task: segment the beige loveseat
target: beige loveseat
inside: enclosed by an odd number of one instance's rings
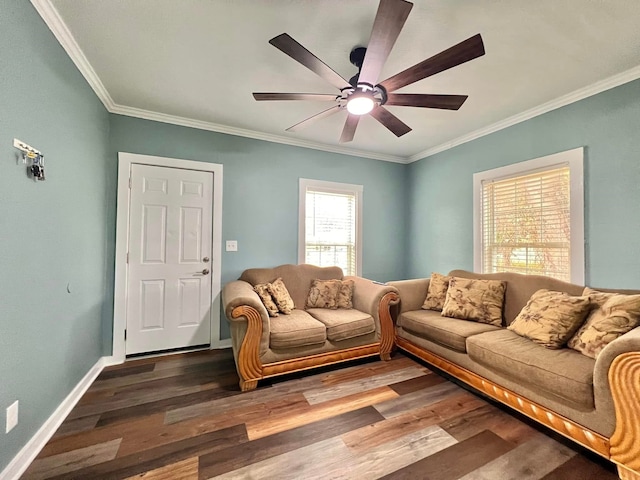
[[[636,328],[613,341],[602,350],[595,360],[570,348],[552,349],[546,348],[505,328],[510,325],[534,293],[541,289],[560,291],[576,296],[583,294],[584,287],[563,282],[548,277],[505,273],[483,275],[455,269],[448,276],[476,279],[498,280],[506,282],[502,327],[442,316],[439,311],[421,309],[429,287],[430,278],[390,282],[400,293],[400,302],[392,313],[396,326],[396,343],[399,348],[413,354],[482,392],[549,427],[618,464],[620,478],[640,479],[640,357],[640,328]],[[640,293],[629,291],[619,291],[623,293]]]
[[[250,269],[243,272],[239,280],[226,284],[222,292],[223,308],[231,326],[232,347],[240,380],[240,386],[243,391],[255,389],[258,380],[290,372],[367,356],[379,355],[384,360],[388,360],[393,347],[394,329],[390,314],[390,305],[397,303],[398,297],[395,288],[379,284],[360,277],[343,277],[343,271],[338,267],[322,268],[310,265],[283,265],[275,268]],[[353,280],[353,309],[310,308],[305,309],[313,280]],[[273,282],[278,278],[282,279],[295,306],[291,313],[270,317],[267,309],[254,289],[255,285]]]

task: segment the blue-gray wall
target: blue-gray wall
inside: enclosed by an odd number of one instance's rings
[[[103,304],[105,300],[106,188],[105,178],[108,148],[108,113],[39,16],[28,1],[0,0],[0,152],[0,324],[0,472],[4,468],[103,354],[101,336]],[[36,183],[29,178],[12,145],[14,137],[32,145],[46,155],[46,181]],[[19,400],[19,425],[5,435],[5,410],[14,400]]]
[[[585,198],[586,284],[615,288],[638,288],[640,284],[640,128],[640,81],[635,81],[521,123],[414,163],[408,166],[408,255],[412,260],[407,269],[407,277],[427,277],[431,271],[445,272],[455,268],[473,269],[472,174],[478,172],[578,147],[585,146]]]
[[[404,276],[405,246],[405,165],[329,153],[138,119],[117,115],[110,115],[111,156],[114,160],[109,176],[115,196],[116,157],[118,151],[223,164],[223,217],[222,234],[223,240],[238,240],[239,252],[222,252],[222,283],[237,279],[244,269],[255,267],[266,267],[298,262],[298,178],[307,178],[363,185],[363,276],[383,282]],[[109,264],[112,265],[115,236],[115,200],[111,198],[108,227],[112,232]],[[112,322],[106,322],[105,338],[110,349]],[[228,338],[228,327],[224,318],[221,322],[221,337]]]

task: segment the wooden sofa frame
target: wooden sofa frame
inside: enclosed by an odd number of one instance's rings
[[[265,364],[261,362],[259,353],[262,334],[262,321],[260,312],[251,306],[243,305],[235,307],[232,311],[232,319],[237,320],[243,317],[247,319],[247,330],[239,350],[237,364],[240,380],[240,387],[243,392],[255,389],[259,380],[284,374],[337,363],[353,359],[379,355],[382,360],[388,361],[394,347],[395,329],[390,312],[390,307],[399,302],[399,296],[394,292],[389,292],[382,297],[378,307],[378,311],[380,323],[380,341],[365,345],[313,355]]]
[[[467,384],[473,388],[531,418],[609,460],[617,465],[619,477],[623,480],[640,480],[640,411],[639,407],[640,395],[640,352],[623,353],[615,358],[609,370],[608,375],[617,420],[614,432],[610,439],[576,423],[485,378],[424,349],[401,337],[395,337],[396,345],[401,349],[419,358]]]

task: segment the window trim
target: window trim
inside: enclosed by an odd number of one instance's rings
[[[299,180],[299,221],[298,228],[299,232],[298,237],[298,264],[305,264],[306,256],[306,195],[307,189],[309,189],[331,193],[347,194],[355,196],[356,206],[355,246],[356,254],[356,276],[362,276],[362,261],[363,255],[362,216],[363,208],[362,204],[363,190],[363,186],[360,185],[301,178]]]
[[[569,165],[570,173],[570,196],[571,216],[570,223],[571,231],[570,252],[570,280],[572,284],[585,285],[585,247],[584,224],[584,186],[583,169],[584,147],[574,149],[473,174],[473,226],[474,272],[482,273],[484,263],[483,259],[482,238],[482,182],[488,180],[501,180],[549,169],[555,166]]]

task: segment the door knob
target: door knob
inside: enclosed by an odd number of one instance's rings
[[[210,269],[205,269],[207,268],[203,269],[201,273],[204,275],[208,275],[210,273],[209,270]]]
[[[210,258],[209,257],[205,257],[201,260],[206,263],[210,261]]]

